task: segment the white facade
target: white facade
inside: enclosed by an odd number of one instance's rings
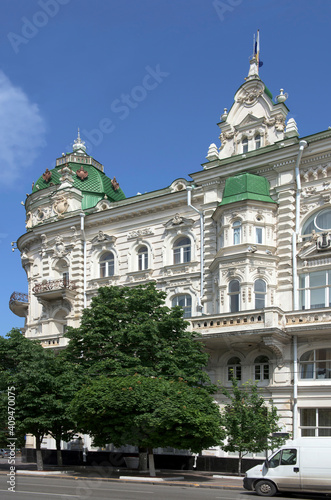
[[[17,242],[28,279],[29,290],[27,302],[18,297],[11,297],[11,308],[16,314],[27,316],[24,332],[27,337],[40,340],[45,347],[60,347],[65,345],[64,333],[66,326],[78,326],[83,308],[88,305],[100,286],[115,285],[135,286],[152,280],[167,293],[167,305],[182,304],[191,329],[200,333],[210,357],[209,370],[212,379],[228,386],[230,369],[243,381],[258,380],[267,400],[272,399],[280,412],[283,429],[295,437],[331,434],[331,130],[324,131],[300,140],[294,119],[286,121],[288,110],[284,102],[287,96],[281,91],[275,102],[259,77],[254,59],[248,77],[235,95],[235,101],[229,112],[225,109],[220,126],[221,147],[211,144],[203,169],[190,175],[192,180],[177,179],[168,188],[127,199],[113,200],[100,188],[100,197],[90,195],[88,209],[83,187],[77,187],[77,176],[103,170],[103,166],[87,155],[79,137],[75,144],[73,153],[58,159],[49,182],[59,173],[56,181],[46,184],[39,180],[32,194],[26,199],[27,231]],[[114,193],[118,193],[118,184],[112,179]],[[215,396],[222,405],[222,395]]]

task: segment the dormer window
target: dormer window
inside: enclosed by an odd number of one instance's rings
[[[243,154],[247,153],[248,151],[248,139],[246,138],[245,137],[242,141],[242,150]]]
[[[261,138],[260,134],[257,134],[255,137],[255,149],[259,149],[261,146]]]

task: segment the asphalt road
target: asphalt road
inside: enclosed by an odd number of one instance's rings
[[[153,500],[157,498],[159,500],[181,500],[185,499],[196,500],[214,500],[218,499],[229,500],[249,500],[251,494],[247,492],[222,490],[205,488],[183,487],[137,483],[126,483],[97,480],[89,480],[88,478],[70,479],[54,478],[48,477],[22,476],[18,475],[16,482],[15,493],[8,491],[7,477],[1,474],[0,479],[0,494],[1,500],[47,500],[74,500],[72,499],[93,500],[111,499],[114,500]]]
[[[25,476],[18,474],[15,486],[15,493],[8,491],[8,476],[0,474],[0,496],[1,500],[51,500],[72,500],[76,499],[87,500],[152,500],[157,499],[162,500],[256,500],[260,497],[245,490],[232,490],[195,487],[186,485],[178,486],[159,485],[144,483],[126,483],[119,481],[90,480],[86,478],[70,478]],[[322,500],[323,496],[306,495],[308,496],[292,495],[290,499],[298,499],[310,500],[314,498]],[[277,497],[286,500],[290,497],[285,496]]]

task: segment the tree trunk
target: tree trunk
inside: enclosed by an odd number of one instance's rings
[[[56,442],[57,456],[57,465],[62,467],[63,463],[62,456],[61,444],[61,440],[60,438],[56,438]]]
[[[43,437],[44,436],[35,436],[36,438],[36,454],[37,466],[37,470],[41,471],[44,469],[43,466],[43,461],[41,449],[41,444]]]
[[[139,470],[142,471],[146,471],[148,470],[147,461],[147,452],[146,448],[141,447],[140,446],[138,450],[139,452]]]
[[[149,466],[150,476],[154,477],[156,476],[155,465],[154,459],[153,450],[152,448],[148,448],[148,450]]]
[[[241,474],[242,464],[242,453],[243,452],[239,451],[238,467],[238,476],[242,475]]]

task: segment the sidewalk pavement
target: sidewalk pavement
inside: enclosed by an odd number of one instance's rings
[[[37,471],[37,467],[35,463],[17,463],[16,470],[18,475],[29,475],[49,477],[82,479],[86,478],[96,481],[140,482],[146,482],[154,484],[193,487],[239,490],[243,490],[243,477],[217,472],[170,470],[156,470],[156,477],[151,477],[148,472],[142,472],[135,470],[124,468],[120,468],[96,466],[65,466],[61,467],[44,465],[44,471]],[[0,475],[8,473],[8,465],[1,459],[0,466]]]

